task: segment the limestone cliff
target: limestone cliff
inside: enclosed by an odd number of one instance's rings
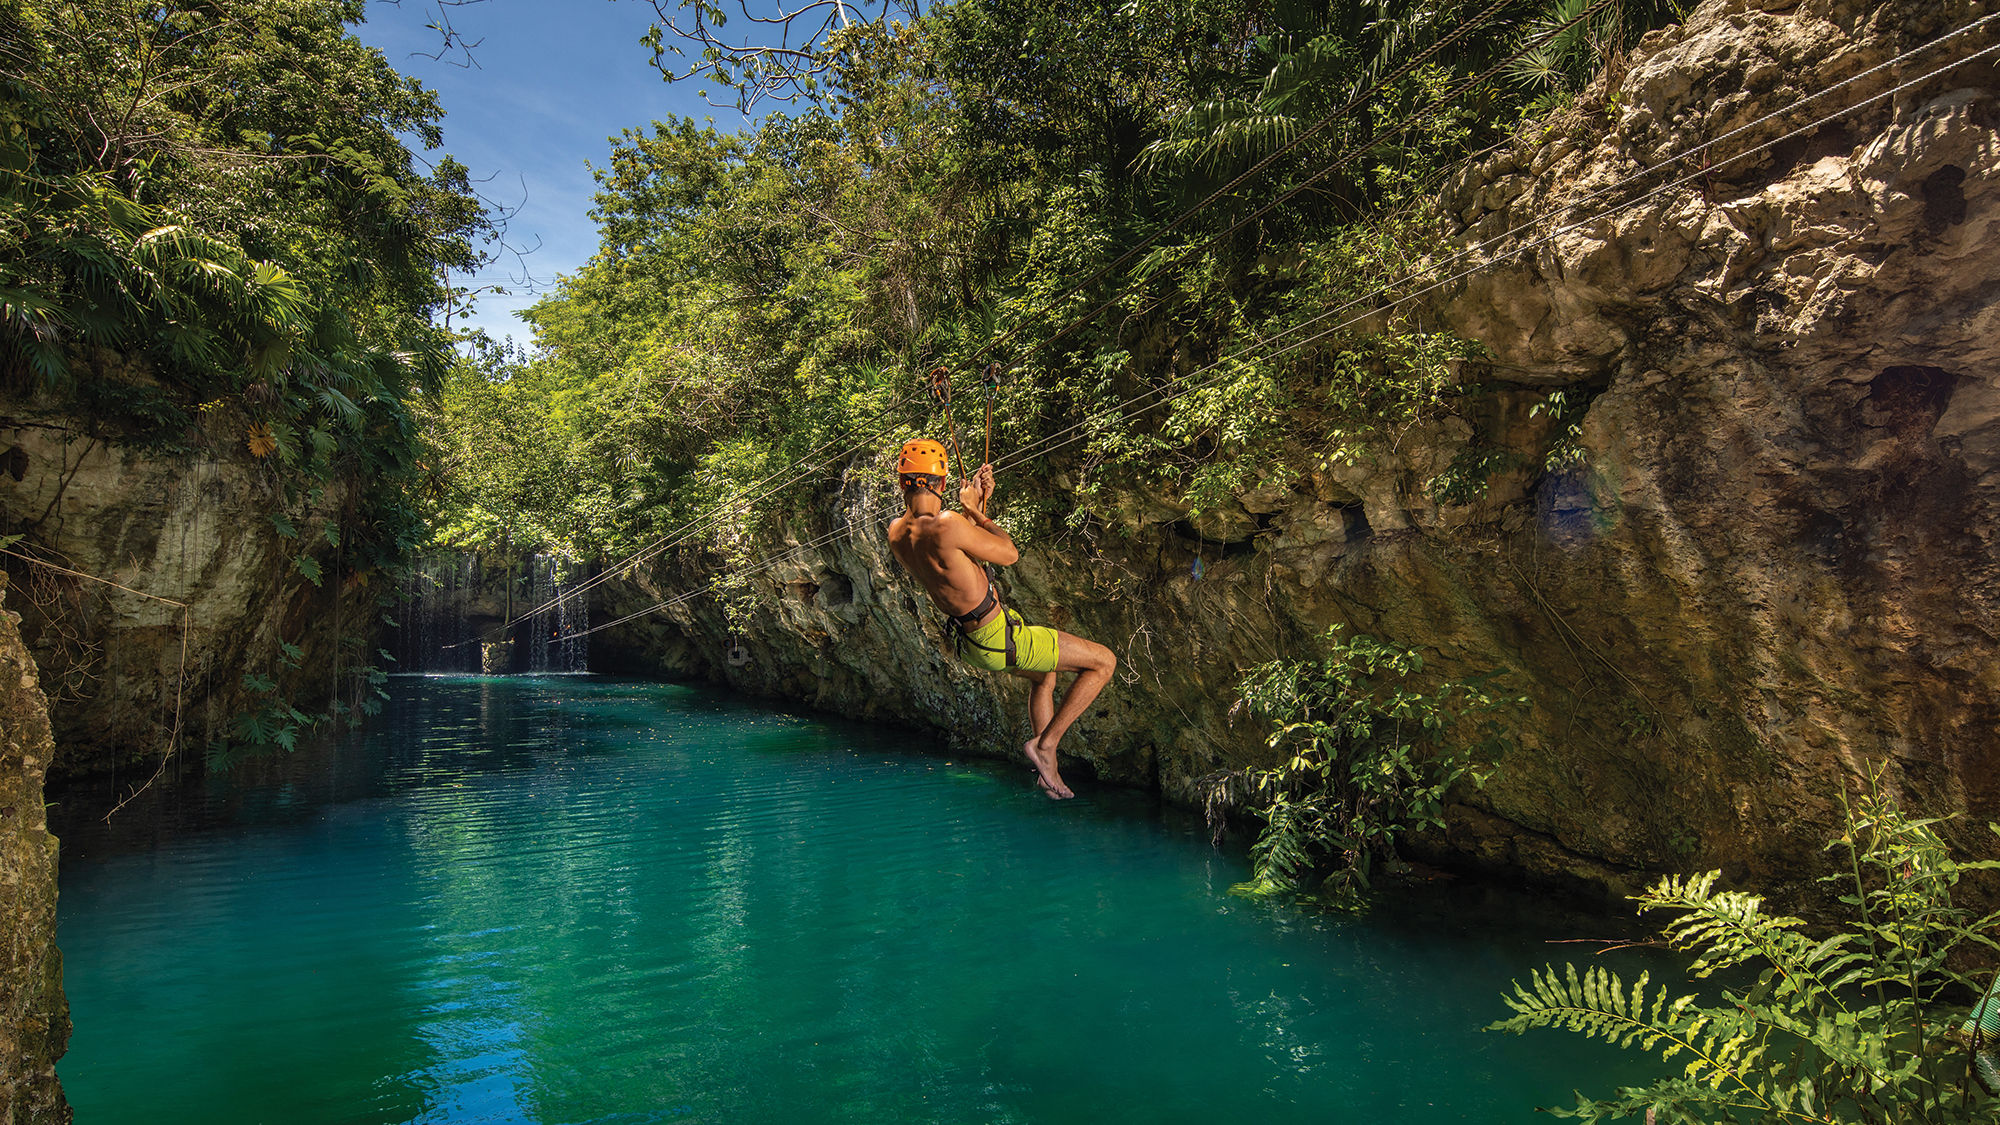
[[[70,1121],[70,1112],[55,1076],[55,1063],[65,1049],[69,1032],[68,1008],[62,991],[61,956],[55,945],[57,842],[47,829],[42,783],[54,748],[36,667],[20,639],[17,614],[0,611],[0,1121],[32,1125]],[[8,589],[0,575],[0,596]]]
[[[1462,376],[1485,389],[1464,410],[1353,463],[1253,492],[1195,528],[1181,506],[1134,495],[1089,550],[1030,541],[1004,592],[1029,615],[1108,642],[1124,656],[1119,679],[1071,738],[1074,756],[1101,775],[1191,801],[1203,774],[1260,759],[1261,733],[1229,717],[1241,668],[1307,648],[1331,622],[1427,648],[1453,673],[1505,667],[1531,701],[1515,752],[1485,791],[1466,793],[1435,853],[1486,869],[1628,887],[1635,872],[1722,866],[1734,880],[1799,891],[1818,869],[1844,784],[1876,761],[1924,808],[2000,818],[2000,553],[2000,303],[2000,82],[1987,58],[1934,76],[1930,69],[2000,42],[1993,24],[1891,68],[1879,65],[1984,14],[1978,3],[1710,0],[1678,27],[1653,34],[1566,114],[1466,172],[1442,194],[1446,218],[1477,271],[1424,298],[1429,316],[1491,353]],[[890,561],[879,529],[887,483],[857,474],[840,490],[837,516],[758,550],[774,555],[846,519],[866,529],[748,580],[758,599],[733,628],[712,601],[691,602],[600,635],[595,666],[698,674],[853,715],[918,723],[944,742],[1002,751],[1025,737],[1023,688],[948,660],[934,615]],[[690,575],[669,565],[608,587],[598,621],[652,605]],[[1428,485],[1469,450],[1501,470],[1467,503],[1442,503]],[[1714,148],[1668,167],[1666,158],[1711,140]],[[1819,101],[1797,102],[1848,77],[1858,80]],[[1567,440],[1581,459],[1549,458]]]
[[[227,735],[238,714],[284,700],[305,707],[325,701],[334,691],[335,649],[343,635],[361,637],[375,627],[374,592],[344,572],[315,515],[337,509],[343,492],[329,487],[316,506],[285,505],[275,473],[233,443],[196,434],[179,451],[135,444],[82,419],[38,411],[31,402],[6,401],[0,412],[0,532],[24,536],[0,561],[13,579],[22,632],[42,671],[58,746],[52,769],[61,776],[117,774],[120,791],[151,777],[171,744],[197,760],[210,739]],[[322,567],[322,585],[314,585],[295,563],[302,553]],[[260,690],[245,683],[245,676],[268,676],[275,687]]]

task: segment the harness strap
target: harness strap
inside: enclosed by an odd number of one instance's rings
[[[975,608],[963,614],[952,616],[950,620],[962,631],[969,631],[978,625],[981,620],[999,604],[990,580],[984,598]]]
[[[978,606],[964,614],[950,616],[949,620],[955,628],[959,642],[989,652],[1005,652],[1005,669],[1018,668],[1014,618],[1010,611],[1001,606],[989,578],[986,594]],[[971,632],[981,618],[999,606],[1003,629],[1003,647],[999,648],[985,645],[971,638]]]
[[[941,505],[945,504],[945,498],[940,489],[947,478],[934,474],[910,473],[899,476],[899,488],[906,490],[912,487],[920,488],[938,498]],[[933,477],[939,482],[936,488],[930,483]]]

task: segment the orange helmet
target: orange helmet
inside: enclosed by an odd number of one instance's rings
[[[899,475],[920,474],[942,477],[947,475],[948,465],[945,448],[934,440],[916,439],[904,443],[901,449],[897,470]]]

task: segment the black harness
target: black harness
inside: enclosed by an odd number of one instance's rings
[[[967,644],[987,652],[1005,653],[1005,668],[1012,669],[1018,666],[1013,619],[997,599],[990,577],[985,596],[975,608],[964,614],[950,616],[949,620],[956,629],[958,643]],[[971,638],[971,632],[996,606],[1000,609],[1004,638],[1003,647],[997,648],[981,644]]]

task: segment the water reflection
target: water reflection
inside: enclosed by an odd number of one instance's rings
[[[1199,826],[1136,795],[1098,792],[1054,806],[1021,784],[1020,771],[898,756],[874,732],[766,713],[693,689],[598,679],[401,679],[385,726],[334,755],[305,754],[162,795],[138,815],[66,839],[62,926],[78,1035],[61,1071],[84,1120],[345,1122],[918,1121],[1523,1121],[1577,1084],[1605,1085],[1609,1056],[1577,1043],[1482,1036],[1506,979],[1546,959],[1537,937],[1576,928],[1431,895],[1360,920],[1229,898],[1243,858],[1211,851]]]

